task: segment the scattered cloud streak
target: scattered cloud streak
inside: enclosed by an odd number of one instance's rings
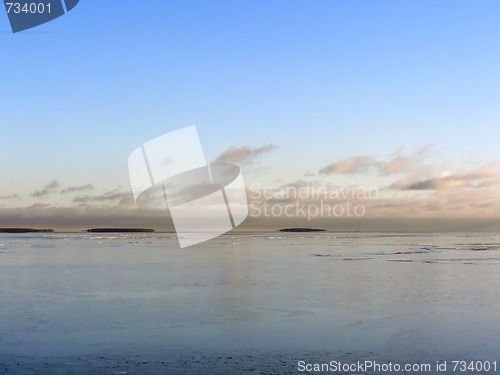
[[[408,171],[412,165],[412,159],[401,155],[398,155],[391,159],[386,163],[381,166],[379,173],[382,175],[389,175],[401,173]]]
[[[462,173],[455,173],[443,172],[440,176],[418,180],[412,179],[400,180],[391,185],[391,188],[402,190],[442,190],[465,187],[471,188],[500,187],[500,170],[493,168],[483,167],[476,170],[472,170]]]
[[[50,204],[42,203],[35,203],[25,208],[28,210],[37,210],[50,208],[51,206]]]
[[[61,190],[60,193],[61,194],[65,194],[79,192],[89,191],[94,189],[94,186],[91,184],[85,184],[87,185],[75,186],[69,187]]]
[[[89,195],[77,196],[72,199],[73,202],[82,204],[99,203],[112,203],[120,205],[129,205],[134,203],[133,197],[131,192],[125,192],[120,190],[120,188],[116,188],[108,191],[98,195]]]
[[[388,176],[397,174],[422,173],[430,168],[430,166],[426,164],[429,158],[439,155],[438,153],[432,145],[426,145],[416,150],[408,155],[404,155],[401,150],[396,151],[390,159],[379,163],[379,168],[378,172],[380,176]]]
[[[253,148],[248,146],[244,146],[237,148],[230,148],[222,153],[221,155],[216,158],[216,162],[222,162],[240,164],[253,162],[256,159],[277,149],[277,145],[269,144],[261,147]]]
[[[433,146],[428,145],[414,151],[414,152],[408,155],[404,155],[401,150],[397,150],[388,160],[379,159],[369,155],[357,155],[351,156],[336,162],[331,163],[320,169],[318,173],[323,175],[344,174],[366,173],[370,170],[376,171],[379,176],[388,176],[398,174],[420,171],[428,167],[424,164],[426,159],[437,154]]]
[[[22,198],[17,194],[10,194],[6,195],[0,196],[0,200],[19,200]]]
[[[319,173],[328,175],[331,174],[350,174],[366,172],[371,167],[377,165],[377,163],[372,157],[365,155],[355,156],[336,162],[330,164],[321,169],[320,169]]]
[[[59,186],[59,185],[58,181],[54,179],[47,185],[41,189],[34,192],[30,195],[36,198],[44,198],[48,196],[57,192],[57,190],[56,190]]]

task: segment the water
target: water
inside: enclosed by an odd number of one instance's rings
[[[8,374],[25,363],[38,371],[53,358],[115,358],[117,363],[132,355],[174,362],[184,355],[215,353],[253,354],[254,358],[269,353],[282,356],[340,358],[367,358],[434,363],[439,360],[500,360],[500,234],[364,234],[328,233],[244,234],[226,235],[195,247],[179,249],[175,236],[168,234],[46,234],[0,234],[0,362]],[[222,370],[225,363],[218,363],[215,368]],[[78,374],[78,365],[71,367]]]

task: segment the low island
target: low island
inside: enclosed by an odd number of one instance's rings
[[[99,233],[129,233],[134,232],[132,233],[139,232],[147,232],[151,233],[156,231],[154,229],[136,228],[93,228],[91,229],[87,229],[86,232]]]
[[[54,230],[52,229],[45,229],[27,228],[0,228],[0,233],[29,233],[48,232],[54,232]]]
[[[279,232],[322,232],[326,231],[325,229],[311,228],[303,228],[297,227],[299,228],[288,228],[278,229]]]

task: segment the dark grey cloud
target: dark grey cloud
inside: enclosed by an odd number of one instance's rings
[[[22,198],[17,194],[10,194],[6,195],[0,196],[0,200],[18,200]]]
[[[74,197],[72,200],[73,202],[82,204],[97,203],[103,203],[126,204],[131,204],[134,202],[132,193],[128,191],[128,192],[121,191],[118,187],[114,189],[98,195],[86,195]]]
[[[456,174],[446,173],[440,176],[424,179],[414,179],[408,178],[397,181],[390,186],[391,188],[399,190],[443,190],[462,187],[478,188],[483,187],[498,187],[500,182],[500,170],[493,168],[484,167],[478,169]]]
[[[69,187],[61,190],[60,193],[60,194],[64,194],[78,192],[89,191],[94,189],[94,186],[91,184],[85,184],[87,185],[75,186]]]
[[[46,209],[51,207],[51,205],[49,204],[39,203],[35,203],[27,207],[26,208],[26,209],[31,210]]]
[[[36,198],[44,198],[52,194],[56,193],[56,189],[60,186],[59,185],[58,181],[54,179],[47,185],[41,189],[34,192],[30,195]]]

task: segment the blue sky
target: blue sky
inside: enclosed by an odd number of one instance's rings
[[[82,0],[76,8],[57,20],[24,32],[12,35],[5,12],[0,12],[1,83],[1,106],[0,171],[4,177],[0,186],[0,196],[18,195],[20,199],[0,201],[5,208],[26,207],[41,200],[30,195],[56,179],[61,188],[93,184],[96,194],[117,188],[128,191],[127,157],[132,150],[144,142],[165,133],[189,125],[196,124],[208,159],[215,159],[229,148],[277,146],[257,160],[243,160],[250,180],[269,185],[295,181],[315,173],[326,166],[366,154],[383,164],[397,154],[416,159],[420,148],[430,144],[440,159],[420,178],[429,179],[450,174],[462,175],[499,160],[500,120],[500,49],[497,44],[500,36],[500,3],[493,1],[210,1],[102,2]],[[352,171],[327,176],[329,182],[365,184],[383,187],[395,182],[372,172]],[[74,204],[54,195],[42,201],[55,207]]]

